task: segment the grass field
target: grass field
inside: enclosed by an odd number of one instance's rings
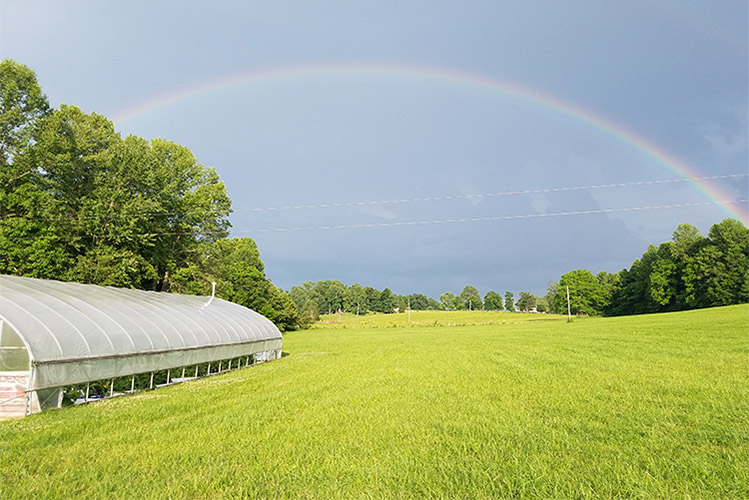
[[[410,327],[406,315],[328,318],[314,329],[285,335],[285,357],[272,363],[136,395],[0,423],[0,498],[406,498],[747,498],[749,494],[749,305],[641,317],[567,319],[536,315],[478,313],[412,316]]]

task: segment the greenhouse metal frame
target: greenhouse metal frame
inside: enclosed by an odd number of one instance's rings
[[[26,415],[50,408],[61,407],[65,387],[86,384],[79,401],[91,400],[89,389],[92,382],[106,380],[110,381],[109,396],[115,393],[115,378],[131,377],[130,392],[134,392],[136,375],[150,374],[149,388],[154,388],[154,374],[165,370],[167,384],[199,376],[199,366],[207,364],[204,374],[212,374],[211,368],[225,369],[228,360],[230,369],[281,357],[282,339],[280,331],[270,320],[250,309],[218,298],[136,290],[22,277],[0,275],[0,419]],[[172,372],[181,374],[172,378]]]

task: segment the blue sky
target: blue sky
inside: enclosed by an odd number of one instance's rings
[[[723,201],[748,198],[748,14],[746,1],[392,2],[208,2],[3,1],[0,5],[0,52],[32,68],[54,107],[64,102],[110,117],[123,136],[163,137],[189,147],[202,164],[216,168],[233,200],[233,236],[250,236],[258,243],[268,276],[284,290],[308,280],[334,279],[406,293],[419,292],[435,297],[473,284],[483,294],[490,290],[544,294],[548,282],[573,269],[616,272],[628,266],[652,244],[667,241],[678,224],[687,221],[704,232],[728,215],[714,200],[681,178],[681,167],[706,180]],[[617,131],[642,139],[651,149],[623,139]],[[734,213],[748,213],[745,201],[728,205]],[[670,165],[653,157],[652,147],[675,162]],[[135,115],[149,102],[163,103]],[[169,103],[169,96],[189,96]]]

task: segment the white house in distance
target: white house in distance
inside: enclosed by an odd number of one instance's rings
[[[22,416],[47,409],[61,407],[64,387],[112,379],[131,376],[135,385],[135,375],[153,373],[162,370],[182,375],[171,380],[185,380],[185,375],[198,374],[197,365],[209,363],[207,373],[213,373],[210,363],[217,369],[246,366],[255,362],[272,360],[281,357],[282,339],[280,331],[269,319],[243,306],[216,298],[144,291],[12,276],[0,275],[0,419]]]

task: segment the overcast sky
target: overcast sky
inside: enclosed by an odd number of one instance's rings
[[[233,200],[232,235],[256,239],[269,277],[284,290],[309,280],[336,279],[404,294],[418,292],[435,297],[471,284],[481,291],[546,293],[547,283],[574,269],[617,272],[641,256],[649,244],[667,241],[680,222],[691,222],[706,235],[711,226],[729,216],[747,218],[748,20],[747,1],[500,1],[430,2],[65,1],[2,0],[0,4],[0,54],[33,68],[52,105],[69,104],[110,117],[121,134],[173,140],[190,148],[202,164],[216,168]],[[684,177],[714,177],[689,182]]]

